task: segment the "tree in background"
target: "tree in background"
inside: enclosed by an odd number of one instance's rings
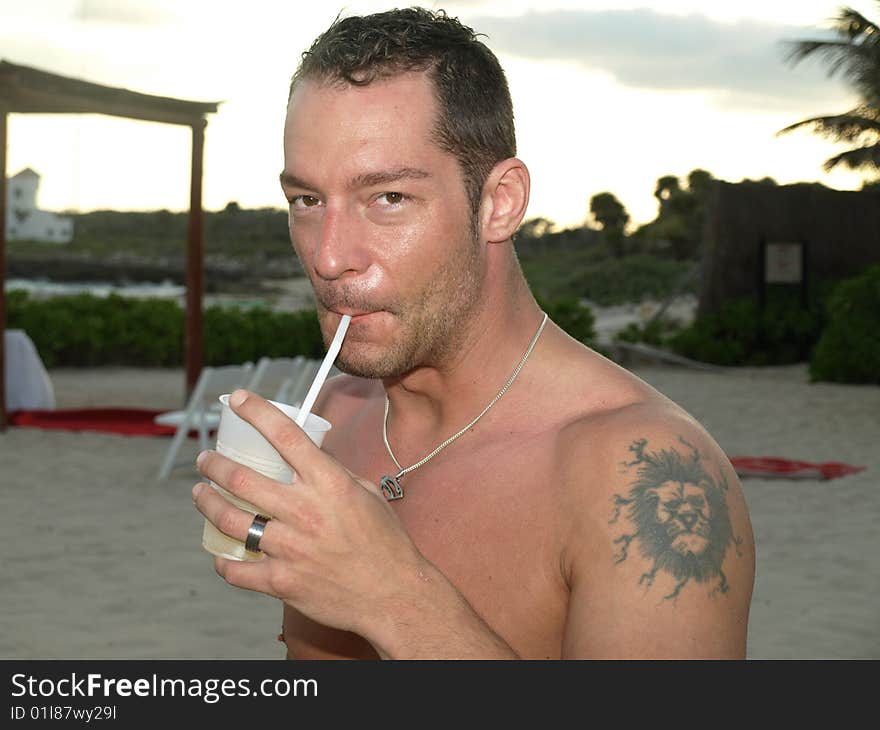
[[[880,27],[850,7],[842,7],[832,22],[831,29],[837,38],[829,40],[810,39],[793,42],[789,60],[795,64],[810,56],[819,56],[829,63],[829,77],[839,72],[848,84],[858,93],[861,102],[854,108],[840,114],[805,119],[780,130],[780,134],[804,127],[839,142],[856,146],[826,160],[823,167],[828,171],[840,165],[876,176],[880,171]]]
[[[517,232],[518,237],[530,239],[540,238],[551,233],[555,227],[555,223],[549,219],[544,217],[534,217],[523,222]]]
[[[658,200],[661,210],[668,201],[681,190],[678,177],[671,175],[666,175],[658,178],[655,188],[654,197]]]
[[[640,249],[647,253],[666,254],[677,260],[695,260],[700,252],[705,211],[713,177],[708,171],[699,168],[691,171],[687,177],[687,185],[683,187],[678,177],[671,175],[661,176],[657,181],[654,194],[658,201],[658,214],[655,220],[640,227],[634,234]]]
[[[594,195],[590,200],[589,209],[593,218],[600,227],[607,247],[613,257],[618,258],[623,257],[625,234],[624,229],[630,218],[624,206],[613,193],[605,191]]]

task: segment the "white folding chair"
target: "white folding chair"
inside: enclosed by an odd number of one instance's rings
[[[155,418],[155,422],[164,425],[176,425],[177,429],[166,452],[158,473],[158,480],[162,481],[168,478],[173,468],[184,463],[194,464],[192,459],[178,459],[178,453],[191,430],[198,430],[200,450],[209,449],[208,434],[219,425],[220,413],[219,395],[230,392],[236,388],[245,386],[254,368],[252,361],[241,364],[203,368],[184,409],[160,414]]]
[[[310,359],[306,359],[303,363],[298,372],[285,379],[279,390],[279,397],[275,400],[295,406],[300,406],[320,366],[320,361]]]
[[[260,358],[255,367],[245,388],[262,396],[279,402],[283,402],[279,396],[283,395],[286,389],[285,385],[288,380],[299,376],[301,370],[307,363],[305,356],[299,355],[295,357],[278,357],[274,358],[266,356]]]

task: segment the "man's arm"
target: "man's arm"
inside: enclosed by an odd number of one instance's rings
[[[617,420],[602,439],[607,448],[596,475],[581,472],[583,487],[577,499],[583,517],[570,537],[566,566],[571,595],[563,646],[563,658],[745,658],[748,615],[754,579],[754,545],[747,509],[736,474],[723,452],[698,424],[683,415],[647,418],[637,412]]]

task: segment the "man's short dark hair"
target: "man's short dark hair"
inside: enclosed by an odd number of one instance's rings
[[[496,57],[471,29],[441,10],[435,12],[420,8],[410,8],[338,19],[303,53],[300,65],[293,77],[290,90],[303,78],[365,86],[375,80],[413,71],[426,71],[432,81],[439,108],[439,116],[434,131],[435,140],[440,147],[454,155],[460,162],[475,224],[483,185],[495,164],[516,154],[512,104],[505,75]]]

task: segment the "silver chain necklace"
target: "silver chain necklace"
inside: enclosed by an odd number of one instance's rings
[[[386,393],[383,423],[383,438],[386,449],[390,457],[399,470],[396,476],[383,475],[380,480],[380,488],[387,501],[403,499],[404,493],[400,480],[404,475],[421,467],[462,435],[478,422],[506,392],[510,387],[518,375],[535,346],[548,320],[548,316],[545,312],[542,321],[528,348],[505,384],[479,415],[458,432],[444,441],[425,457],[408,467],[403,468],[395,457],[390,446],[387,435],[387,423],[390,406],[390,402]]]

